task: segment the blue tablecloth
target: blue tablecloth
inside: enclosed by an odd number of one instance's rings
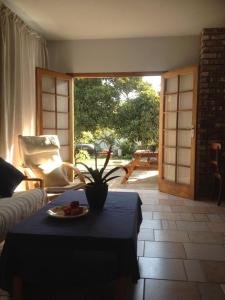
[[[75,200],[79,200],[81,204],[87,205],[86,198],[84,192],[78,191],[68,191],[60,196],[42,209],[27,219],[18,224],[8,233],[0,261],[0,287],[11,292],[13,275],[18,274],[24,281],[37,284],[47,283],[48,285],[53,284],[83,284],[87,285],[102,283],[123,276],[131,277],[136,282],[139,278],[139,271],[137,259],[137,234],[142,221],[141,206],[141,201],[137,193],[123,192],[109,192],[104,209],[99,212],[91,212],[85,216],[74,219],[56,219],[47,215],[46,211],[53,206],[65,204]]]

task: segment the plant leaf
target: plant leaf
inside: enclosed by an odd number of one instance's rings
[[[115,176],[111,177],[107,179],[104,181],[105,183],[116,178],[121,177],[119,176]]]
[[[102,173],[103,173],[107,166],[111,155],[112,145],[110,145],[107,155],[106,159],[104,164]]]
[[[89,180],[91,182],[93,182],[93,180],[88,176],[83,174],[83,176]]]
[[[110,175],[116,171],[122,168],[120,167],[116,167],[112,169],[103,177],[102,181],[103,180],[104,180]]]
[[[93,169],[89,167],[85,164],[81,162],[77,162],[77,164],[81,164],[82,165],[87,169],[90,174],[93,172]]]

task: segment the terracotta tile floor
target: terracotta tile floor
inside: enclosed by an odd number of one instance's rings
[[[171,195],[161,193],[156,189],[152,190],[138,190],[143,203],[143,221],[138,239],[138,253],[141,277],[137,285],[133,286],[128,300],[214,300],[225,299],[225,201],[220,208],[215,203],[195,201],[176,197]],[[49,300],[103,299],[102,296],[95,298],[78,297],[73,293],[69,295],[56,295],[45,298]],[[109,294],[105,299],[110,300]]]
[[[139,239],[141,251],[139,251],[139,262],[142,279],[137,287],[139,293],[131,300],[192,300],[225,299],[225,202],[220,208],[214,202],[203,202],[180,198],[161,193],[158,190],[138,191],[143,201],[143,216],[144,220],[142,224]],[[151,239],[145,238],[151,236]]]

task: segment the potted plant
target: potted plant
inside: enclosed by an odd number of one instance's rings
[[[111,149],[112,147],[110,146],[108,151],[104,165],[100,170],[97,167],[97,163],[95,169],[88,167],[86,164],[82,163],[78,163],[83,165],[88,170],[89,174],[89,176],[85,175],[83,176],[89,180],[89,184],[88,182],[85,187],[85,192],[89,206],[91,210],[99,210],[103,209],[107,197],[108,191],[108,186],[107,182],[121,176],[109,176],[111,175],[116,171],[122,168],[121,167],[121,166],[116,167],[112,169],[105,174],[104,173],[105,170],[108,164],[111,154]]]

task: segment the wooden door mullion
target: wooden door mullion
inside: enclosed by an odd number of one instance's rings
[[[179,106],[179,93],[180,81],[180,77],[178,74],[177,79],[177,99],[176,116],[176,136],[175,153],[175,183],[177,183],[177,167],[178,153],[177,149],[178,143],[178,122],[179,112],[178,114]]]
[[[161,153],[162,157],[162,176],[164,179],[164,169],[165,163],[164,159],[165,145],[165,125],[164,127],[165,121],[165,114],[166,116],[165,109],[165,101],[166,97],[165,93],[167,85],[166,81],[164,79],[163,89],[164,87],[163,94],[164,94],[163,99],[163,110],[162,108],[163,114],[163,124],[162,141],[162,155]]]
[[[57,134],[58,123],[57,118],[57,77],[55,77],[55,134]]]

